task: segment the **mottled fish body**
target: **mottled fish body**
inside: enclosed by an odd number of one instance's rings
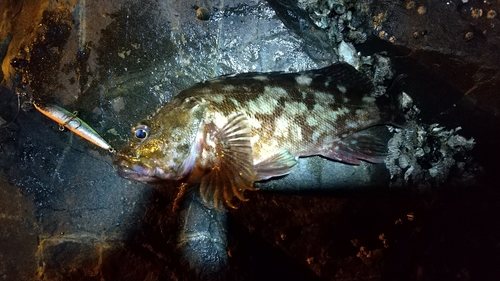
[[[150,182],[158,180],[170,180],[189,185],[199,184],[204,201],[213,200],[216,206],[221,199],[231,206],[233,196],[244,201],[243,192],[248,189],[253,190],[253,182],[289,174],[298,157],[317,155],[351,164],[359,164],[359,160],[381,163],[386,153],[385,145],[375,138],[360,131],[375,125],[391,123],[393,115],[392,107],[385,97],[375,99],[372,82],[347,63],[338,63],[325,68],[297,73],[248,73],[224,76],[197,84],[183,91],[162,107],[149,119],[133,127],[134,138],[119,152],[116,162],[121,176],[139,181]]]

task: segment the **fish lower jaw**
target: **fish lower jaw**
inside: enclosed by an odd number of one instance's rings
[[[157,167],[150,169],[145,168],[139,165],[134,165],[130,167],[122,166],[118,167],[118,175],[124,178],[136,181],[148,183],[152,183],[164,180],[168,180],[173,178],[173,174],[172,176],[171,173],[166,173],[162,170]]]

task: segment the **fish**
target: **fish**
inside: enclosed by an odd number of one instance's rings
[[[187,186],[199,187],[201,196],[205,203],[210,203],[217,208],[224,202],[230,207],[235,208],[235,200],[246,201],[244,194],[245,190],[257,190],[253,183],[290,174],[299,157],[317,156],[357,166],[362,161],[382,163],[387,153],[386,144],[380,139],[363,131],[373,126],[393,123],[397,111],[392,98],[384,96],[375,97],[374,85],[370,79],[347,63],[339,62],[324,68],[293,73],[278,72],[233,74],[219,77],[196,84],[182,91],[145,120],[132,126],[132,138],[116,155],[114,162],[118,167],[118,173],[121,177],[146,183],[165,182],[177,184],[183,189]]]
[[[56,105],[47,103],[43,103],[36,101],[31,102],[35,108],[41,113],[54,121],[59,124],[59,128],[61,131],[66,128],[81,137],[95,145],[99,147],[107,150],[113,153],[117,151],[105,140],[91,127],[81,119],[76,116],[77,112],[72,113],[65,109]]]

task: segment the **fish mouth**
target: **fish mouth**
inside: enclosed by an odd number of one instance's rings
[[[167,180],[171,178],[169,174],[170,173],[166,173],[158,167],[150,168],[145,167],[139,164],[131,164],[126,161],[117,161],[118,167],[118,174],[120,177],[136,181],[148,183],[152,183],[164,180]]]
[[[120,177],[136,181],[150,183],[156,182],[161,180],[160,178],[156,177],[153,175],[148,175],[152,173],[147,170],[137,165],[136,166],[138,167],[132,168],[125,167],[123,166],[119,166],[118,169],[118,174]],[[144,171],[148,171],[147,173],[144,173]]]

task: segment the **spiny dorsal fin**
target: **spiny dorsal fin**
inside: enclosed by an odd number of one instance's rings
[[[255,165],[254,167],[256,174],[256,178],[260,180],[266,180],[272,177],[282,176],[290,173],[292,168],[297,162],[294,156],[289,153],[285,148],[281,148],[278,152],[269,158]]]
[[[341,85],[345,87],[347,95],[352,95],[356,94],[361,95],[369,95],[375,90],[372,81],[365,75],[357,70],[352,66],[344,62],[338,62],[320,69],[305,71],[305,74],[313,77],[313,81],[312,85],[317,84],[322,85],[326,82],[329,82],[330,87],[337,87]]]
[[[200,192],[203,200],[206,202],[213,200],[215,208],[219,210],[219,202],[223,199],[229,207],[236,208],[231,202],[234,196],[242,201],[246,201],[243,195],[245,190],[257,190],[253,186],[255,179],[255,175],[253,167],[253,156],[251,142],[251,128],[247,118],[244,114],[237,114],[228,120],[228,123],[222,128],[216,132],[214,141],[216,146],[215,151],[216,158],[213,166],[207,174],[203,176],[200,185]]]

